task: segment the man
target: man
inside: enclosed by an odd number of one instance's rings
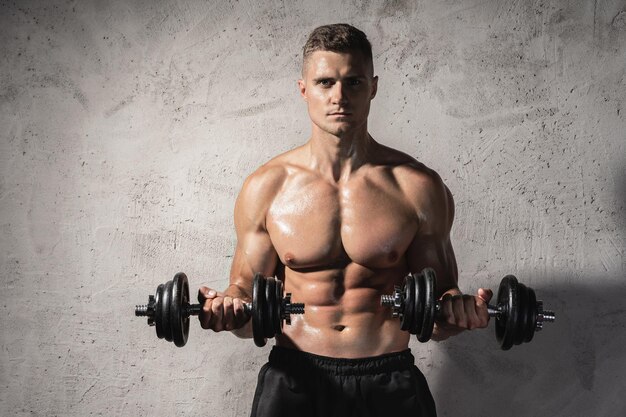
[[[444,320],[437,322],[432,339],[440,341],[465,329],[485,327],[488,321],[486,304],[493,294],[481,288],[476,296],[462,295],[457,286],[457,268],[450,237],[454,211],[452,196],[437,174],[409,156],[376,142],[368,133],[367,122],[371,101],[376,95],[378,78],[374,76],[371,47],[364,33],[350,25],[340,24],[319,27],[312,32],[303,50],[302,78],[297,84],[308,109],[313,133],[307,143],[269,161],[246,179],[234,208],[237,243],[230,278],[230,286],[222,293],[202,286],[199,297],[204,306],[200,319],[202,327],[216,331],[229,330],[241,337],[251,337],[251,327],[243,309],[243,302],[250,300],[253,273],[282,278],[294,301],[306,303],[306,314],[296,318],[277,339],[268,363],[261,370],[251,416],[280,416],[295,412],[300,416],[435,415],[435,405],[425,380],[408,349],[410,334],[402,330],[388,308],[380,305],[380,295],[392,292],[408,273],[431,267],[436,271],[438,295],[442,297]]]

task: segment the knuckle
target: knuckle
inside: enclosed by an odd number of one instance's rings
[[[214,314],[219,314],[222,312],[223,304],[224,303],[220,302],[222,300],[214,300],[213,304],[212,302],[211,305],[211,309]]]

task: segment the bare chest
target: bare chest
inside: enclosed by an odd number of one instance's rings
[[[293,269],[304,268],[331,268],[335,265],[349,261],[371,268],[391,268],[401,261],[417,229],[415,217],[399,190],[392,187],[382,187],[366,181],[359,181],[343,186],[336,186],[320,180],[295,180],[286,183],[271,205],[266,221],[266,226],[272,241],[283,264]]]

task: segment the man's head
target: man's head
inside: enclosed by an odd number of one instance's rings
[[[313,30],[303,48],[303,74],[306,69],[310,56],[316,51],[327,51],[339,53],[361,53],[366,62],[371,66],[372,76],[373,74],[373,62],[371,45],[364,32],[348,24],[341,23],[321,26]]]
[[[347,24],[336,24],[315,28],[303,49],[303,63],[302,78],[298,82],[300,93],[307,103],[310,118],[313,123],[314,134],[324,132],[339,137],[352,134],[366,134],[370,103],[377,91],[377,78],[373,74],[373,68],[371,46],[363,32]]]

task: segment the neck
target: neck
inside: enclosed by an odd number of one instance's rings
[[[323,131],[315,126],[311,138],[308,143],[308,147],[310,154],[309,164],[311,169],[319,171],[326,177],[335,182],[345,181],[360,167],[369,161],[372,148],[376,143],[367,131],[367,124],[355,130],[338,136]]]

